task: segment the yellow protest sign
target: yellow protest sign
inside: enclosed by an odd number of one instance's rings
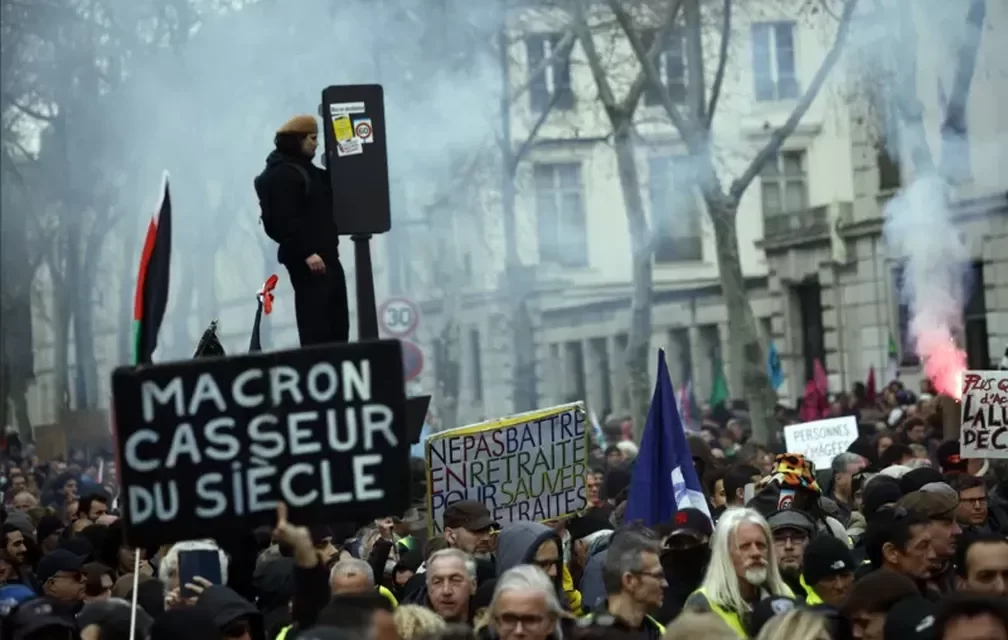
[[[443,512],[450,504],[464,500],[477,500],[485,505],[498,523],[522,520],[544,521],[574,514],[586,507],[585,478],[588,468],[588,437],[583,403],[578,402],[502,418],[433,434],[426,439],[427,492],[429,529],[433,536],[443,532]]]

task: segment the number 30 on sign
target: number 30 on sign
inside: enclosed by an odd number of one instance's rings
[[[416,330],[419,319],[419,309],[415,303],[405,298],[392,298],[385,301],[379,309],[378,318],[382,331],[389,336],[399,338],[409,337]]]

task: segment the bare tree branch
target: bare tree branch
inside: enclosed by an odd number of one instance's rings
[[[914,22],[912,4],[900,3],[897,8],[898,16],[898,37],[891,45],[890,55],[897,61],[894,81],[895,87],[895,104],[903,128],[901,133],[909,151],[911,162],[917,175],[935,171],[935,165],[923,121],[924,108],[917,94],[917,66],[915,52],[918,46],[918,36]]]
[[[549,102],[542,111],[535,122],[517,151],[511,154],[509,170],[511,177],[515,175],[518,167],[525,156],[534,143],[541,129],[548,119],[559,100],[561,93],[558,91],[554,91],[550,98]],[[510,149],[511,141],[509,140],[504,142]]]
[[[576,39],[575,34],[570,31],[565,34],[550,53],[535,69],[531,70],[527,79],[524,83],[511,92],[511,101],[513,103],[523,96],[531,87],[535,83],[543,76],[546,70],[559,61],[569,59],[570,54]]]
[[[599,97],[605,109],[610,113],[614,112],[620,106],[617,102],[612,87],[606,74],[601,58],[595,45],[581,3],[577,0],[573,0],[573,12],[572,29],[576,36],[580,40],[599,93]]]
[[[768,160],[777,154],[782,144],[795,130],[817,96],[840,56],[848,35],[852,16],[859,0],[847,0],[843,13],[838,24],[837,31],[833,45],[826,55],[808,87],[783,125],[774,131],[767,142],[740,177],[733,181],[729,190],[729,196],[737,201]]]
[[[705,126],[709,129],[711,128],[718,104],[726,70],[729,51],[731,24],[731,16],[733,0],[724,0],[723,11],[723,18],[721,32],[721,38],[718,56],[718,61],[712,86],[711,93],[706,111],[707,116]]]
[[[945,115],[941,128],[942,146],[940,165],[942,174],[951,179],[964,179],[967,175],[956,175],[964,170],[968,171],[968,148],[964,149],[967,132],[966,110],[970,89],[976,66],[976,62],[986,15],[986,0],[971,0],[968,10],[963,41],[957,53],[951,92],[948,98]]]
[[[635,28],[631,17],[620,5],[618,0],[607,0],[608,5],[615,15],[642,66],[643,72],[648,82],[660,95],[662,105],[676,129],[687,145],[691,153],[696,154],[702,153],[704,148],[703,138],[695,127],[690,126],[679,112],[666,87],[662,84],[660,75],[654,61],[648,57],[648,53],[644,48],[643,43]],[[676,0],[673,7],[677,13],[681,0]]]
[[[688,82],[687,89],[689,109],[686,115],[690,118],[696,127],[706,129],[707,116],[706,111],[707,105],[705,79],[705,64],[703,46],[703,28],[699,0],[687,0],[684,11],[684,21],[686,45],[686,65]]]
[[[667,18],[657,32],[650,48],[647,52],[647,59],[654,64],[661,52],[662,46],[669,34],[673,29],[684,0],[671,0]],[[648,86],[649,80],[646,71],[642,68],[632,84],[624,102],[624,108],[628,110],[635,109],[641,97]],[[626,14],[617,3],[617,0],[611,0],[610,7],[615,4],[620,13]]]
[[[53,120],[53,116],[47,115],[20,104],[15,100],[8,100],[7,102],[16,109],[26,115],[34,119],[43,121],[44,122],[49,122]]]

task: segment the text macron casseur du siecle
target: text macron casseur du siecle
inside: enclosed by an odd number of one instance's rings
[[[144,426],[127,436],[122,453],[125,466],[139,474],[178,469],[197,474],[128,486],[127,490],[130,519],[135,526],[151,519],[164,522],[174,519],[182,505],[201,519],[213,519],[225,514],[237,516],[275,510],[278,499],[292,507],[321,506],[384,499],[384,490],[375,483],[383,459],[382,452],[396,448],[398,440],[392,428],[393,412],[388,406],[372,401],[372,374],[369,360],[315,363],[303,374],[289,365],[249,368],[236,375],[230,385],[220,385],[210,373],[202,373],[190,385],[179,375],[163,385],[147,380],[140,385],[143,425],[158,423],[158,429]],[[179,486],[195,482],[195,504],[180,505]],[[198,469],[205,462],[230,464],[230,473]],[[252,415],[243,425],[233,415]],[[195,422],[201,414],[214,416],[201,423]],[[282,466],[270,462],[283,457]],[[322,408],[302,409],[309,404]]]
[[[587,469],[584,415],[579,411],[571,410],[525,423],[451,438],[430,441],[431,487],[432,511],[441,514],[446,506],[462,500],[477,500],[484,503],[497,521],[533,520],[539,521],[573,512],[585,506],[584,477]]]

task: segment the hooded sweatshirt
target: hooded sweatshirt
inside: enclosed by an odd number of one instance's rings
[[[239,618],[245,617],[249,622],[252,640],[266,640],[263,617],[256,607],[228,587],[216,585],[208,588],[201,594],[194,608],[205,610],[212,614],[214,624],[218,631],[222,631]]]
[[[588,550],[588,559],[585,566],[580,583],[578,586],[582,596],[582,608],[587,612],[592,610],[605,600],[606,594],[603,579],[603,565],[612,536],[612,531],[608,535],[602,536],[593,541]]]
[[[498,534],[496,564],[498,578],[507,570],[521,564],[533,564],[537,550],[545,541],[552,540],[556,543],[561,560],[563,547],[559,534],[551,528],[541,523],[528,521],[520,521],[506,524]],[[563,608],[569,608],[570,599],[565,592],[563,584],[563,572],[561,569],[553,579],[556,592]]]

